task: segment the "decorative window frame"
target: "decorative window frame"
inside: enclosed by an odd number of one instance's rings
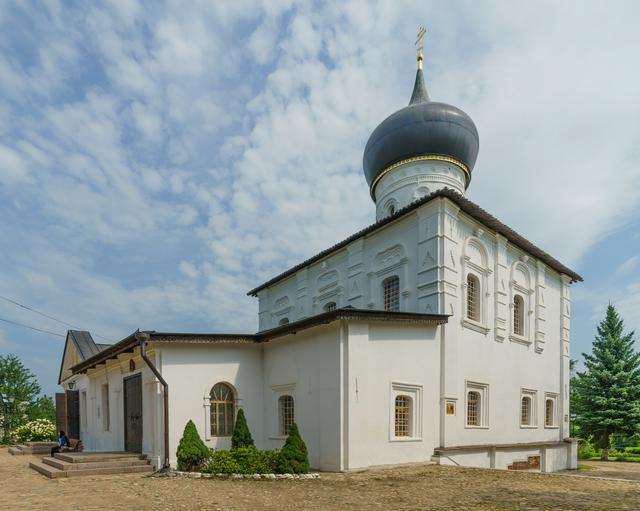
[[[466,429],[489,429],[489,384],[465,380],[464,408],[464,424]],[[480,409],[479,411],[480,425],[469,425],[467,420],[468,408],[468,394],[473,391],[480,393]]]
[[[410,294],[411,290],[407,287],[409,280],[409,259],[406,255],[407,251],[403,244],[396,244],[384,250],[379,252],[374,257],[373,271],[367,273],[369,280],[369,298],[368,309],[375,309],[378,302],[379,309],[384,311],[384,292],[382,284],[384,280],[395,275],[399,278],[399,311],[404,311],[407,298]]]
[[[469,236],[464,243],[463,251],[463,255],[461,259],[461,273],[462,277],[461,286],[461,323],[464,327],[481,333],[487,335],[491,330],[488,324],[488,298],[492,295],[489,291],[489,277],[493,272],[489,265],[489,261],[488,250],[482,241],[477,236]],[[475,275],[479,283],[478,298],[478,305],[479,309],[478,314],[479,320],[472,320],[467,317],[467,279],[469,274]],[[481,264],[479,265],[472,260],[468,252],[470,246],[476,247],[481,255]]]
[[[518,404],[519,423],[521,429],[538,429],[538,406],[537,397],[538,391],[531,389],[522,388],[520,394],[520,398]],[[530,398],[530,424],[522,424],[522,400],[526,397]]]
[[[544,397],[544,429],[559,429],[558,410],[558,399],[559,393],[545,392]],[[546,404],[548,400],[552,400],[553,404],[552,425],[547,425],[546,416]]]
[[[384,216],[384,217],[388,217],[393,215],[398,212],[399,208],[398,205],[398,201],[394,198],[392,197],[385,201],[385,202],[383,206]],[[393,210],[395,211],[391,212],[391,208],[395,209]]]
[[[411,383],[392,381],[390,385],[389,416],[389,442],[411,442],[422,441],[422,412],[423,406],[422,401],[423,389],[423,385]],[[410,431],[410,436],[395,436],[395,400],[398,395],[404,395],[410,397],[411,401],[411,412],[409,429]]]
[[[269,439],[276,440],[286,440],[287,435],[282,435],[280,429],[280,405],[279,401],[280,397],[287,395],[291,396],[293,398],[294,406],[294,421],[297,414],[297,406],[298,402],[295,391],[296,385],[295,383],[288,383],[290,384],[273,385],[271,386],[272,392],[272,404],[271,409],[275,411],[274,419],[270,427],[270,432]]]
[[[532,306],[534,291],[532,283],[533,283],[531,270],[526,263],[529,259],[528,256],[524,256],[513,263],[511,270],[509,305],[509,341],[529,347],[532,343],[532,327],[534,310]],[[523,302],[523,334],[519,335],[514,332],[514,301],[516,295],[521,295]],[[515,279],[515,274],[519,267],[521,268],[526,277],[526,283],[522,284]]]
[[[230,438],[230,436],[215,436],[211,434],[211,413],[210,392],[217,383],[223,383],[229,386],[232,390],[234,397],[234,425],[238,410],[242,408],[242,400],[239,396],[237,388],[230,381],[222,379],[217,379],[212,382],[204,389],[203,396],[204,422],[205,426],[204,433],[204,441],[210,441],[214,439],[225,438]]]

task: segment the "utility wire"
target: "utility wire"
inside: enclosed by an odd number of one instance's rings
[[[0,321],[30,329],[36,331],[60,337],[65,338],[65,335],[64,335],[54,332],[47,330],[41,329],[24,324],[10,320],[0,317]]]
[[[62,324],[77,330],[83,330],[82,328],[71,324],[42,312],[35,309],[27,305],[22,304],[16,301],[1,295],[0,294],[0,298],[21,308],[28,310],[44,317]],[[94,336],[112,342],[114,342],[105,337],[98,334],[91,334]],[[21,325],[31,329],[39,330],[39,329],[25,325]]]

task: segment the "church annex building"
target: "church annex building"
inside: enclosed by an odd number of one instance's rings
[[[478,132],[471,118],[457,107],[430,100],[424,85],[421,53],[411,103],[388,117],[372,133],[364,151],[363,168],[376,208],[377,222],[248,292],[259,300],[259,332],[247,334],[136,332],[113,345],[96,344],[88,332],[68,331],[58,382],[66,392],[57,395],[58,421],[70,436],[80,436],[87,451],[129,451],[145,453],[156,467],[176,464],[176,449],[186,423],[192,419],[208,447],[229,449],[237,409],[243,408],[258,448],[281,448],[294,419],[308,448],[312,468],[328,471],[342,471],[378,465],[429,461],[464,466],[552,471],[576,467],[577,443],[569,437],[570,284],[583,278],[464,197],[479,150]]]

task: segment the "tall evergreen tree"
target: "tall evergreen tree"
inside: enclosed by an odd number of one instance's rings
[[[598,334],[593,343],[592,354],[583,354],[585,361],[586,371],[579,373],[575,382],[576,388],[575,398],[581,433],[585,435],[593,435],[595,442],[603,449],[602,459],[607,460],[611,434],[631,435],[640,430],[640,354],[634,350],[634,332],[623,334],[623,321],[613,306],[609,305],[604,319],[597,328]]]

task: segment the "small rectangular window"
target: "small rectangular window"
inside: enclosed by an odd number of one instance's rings
[[[103,431],[110,431],[110,416],[109,393],[109,384],[103,384],[101,388],[102,417]]]
[[[536,427],[537,421],[537,392],[533,390],[522,389],[520,397],[520,423],[521,427],[528,427],[526,428]]]
[[[399,278],[396,276],[386,279],[383,283],[383,293],[384,309],[387,311],[395,312],[399,311]]]
[[[467,382],[466,387],[465,403],[466,413],[466,426],[472,428],[484,428],[488,427],[489,386],[486,384],[471,382]]]
[[[545,427],[557,427],[557,394],[547,393],[545,395]]]
[[[291,428],[294,421],[294,400],[292,396],[288,395],[284,395],[279,398],[280,431],[280,435],[286,436],[290,434]]]

